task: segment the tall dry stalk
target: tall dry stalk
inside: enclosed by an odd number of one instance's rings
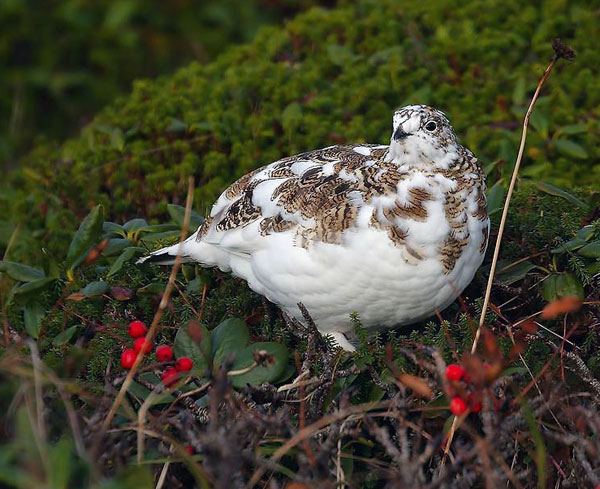
[[[530,103],[524,118],[521,139],[518,153],[507,194],[500,223],[491,266],[489,278],[487,284],[482,310],[474,340],[470,353],[475,353],[481,333],[481,330],[485,320],[485,315],[489,305],[492,286],[498,259],[503,234],[505,227],[509,207],[519,170],[524,150],[530,117],[534,106],[538,98],[542,87],[558,59],[563,58],[570,60],[575,59],[575,54],[572,48],[561,43],[560,39],[555,39],[552,46],[554,51],[551,61],[544,72],[538,84]]]

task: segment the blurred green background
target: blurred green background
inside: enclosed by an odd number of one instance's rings
[[[74,134],[93,117],[95,111],[130,89],[133,79],[168,73],[193,60],[206,63],[233,44],[250,41],[261,25],[279,23],[311,5],[327,3],[314,0],[175,0],[1,0],[0,8],[0,160],[4,169],[16,162],[19,156],[28,150],[36,139],[44,137],[61,139]]]

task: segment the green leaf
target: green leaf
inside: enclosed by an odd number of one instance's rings
[[[590,264],[585,267],[586,272],[590,274],[591,275],[595,275],[599,273],[600,273],[600,261],[597,261]]]
[[[50,477],[50,482],[49,487],[56,489],[67,489],[72,475],[70,470],[76,465],[72,463],[73,455],[71,444],[68,438],[62,437],[49,451],[49,461],[51,469],[48,473]]]
[[[550,275],[542,284],[540,294],[546,301],[551,302],[558,298],[572,296],[576,296],[583,300],[585,296],[583,285],[580,279],[575,274],[568,272],[570,273],[563,273]]]
[[[115,479],[109,481],[100,486],[101,489],[150,489],[154,487],[154,480],[151,468],[143,465],[129,465],[119,471]]]
[[[590,258],[600,258],[600,240],[599,240],[588,243],[577,251],[579,255]]]
[[[551,195],[560,197],[565,199],[575,205],[587,210],[589,207],[587,204],[571,194],[555,186],[545,182],[537,181],[531,181],[539,190]]]
[[[86,297],[93,297],[101,295],[107,292],[109,288],[109,284],[105,281],[93,281],[78,292]]]
[[[166,129],[167,132],[174,132],[172,133],[182,132],[186,131],[188,127],[188,124],[180,120],[175,118],[171,118],[171,122],[169,124]]]
[[[50,284],[54,282],[56,279],[49,277],[44,278],[26,283],[14,289],[13,297],[17,302],[22,303],[38,295],[48,288]]]
[[[173,231],[168,231],[157,233],[153,233],[145,235],[139,240],[142,242],[148,244],[153,243],[158,241],[171,240],[176,237],[180,237],[180,230],[171,230]]]
[[[148,226],[147,220],[139,218],[138,218],[130,220],[123,225],[123,228],[128,234],[135,231]]]
[[[192,359],[194,363],[193,371],[200,376],[208,369],[209,363],[211,356],[211,336],[205,325],[191,321],[187,325],[183,325],[178,329],[173,346],[175,358],[188,357]]]
[[[136,247],[130,247],[125,249],[112,265],[107,275],[107,279],[111,277],[120,271],[124,264],[132,259],[136,255],[144,253],[146,251],[142,248]]]
[[[588,225],[583,227],[576,232],[576,237],[583,240],[587,240],[591,238],[594,232],[594,226],[590,225]]]
[[[118,224],[109,221],[105,221],[102,226],[102,231],[104,235],[108,235],[112,234],[121,236],[125,236],[126,233],[122,226]]]
[[[551,253],[555,253],[554,254],[577,250],[586,244],[586,240],[578,238],[573,239],[566,242],[560,246],[551,250]]]
[[[41,328],[42,320],[46,312],[45,308],[38,302],[32,302],[27,304],[24,308],[24,320],[25,328],[28,334],[34,339],[38,339]]]
[[[524,418],[529,428],[530,433],[534,443],[535,451],[535,459],[537,467],[538,481],[538,489],[546,489],[546,480],[545,480],[547,469],[546,467],[547,463],[547,456],[545,447],[543,441],[543,437],[538,425],[540,423],[534,417],[534,413],[523,400],[521,409]]]
[[[178,225],[181,229],[183,227],[185,214],[185,207],[173,204],[168,204],[167,209],[171,217]],[[194,230],[201,226],[204,221],[204,218],[191,209],[190,214],[189,230]]]
[[[44,273],[40,270],[18,263],[4,260],[0,262],[0,272],[3,272],[15,280],[22,282],[29,282],[44,278]]]
[[[158,233],[167,231],[171,231],[180,229],[180,227],[173,223],[165,223],[163,224],[151,225],[143,227],[137,230],[144,233]]]
[[[204,281],[201,277],[196,277],[190,281],[187,285],[185,291],[186,294],[197,293],[201,291],[202,291],[205,282]]]
[[[554,142],[555,147],[558,151],[565,156],[577,159],[587,159],[588,155],[587,151],[579,144],[567,139],[559,139]]]
[[[72,241],[71,241],[65,262],[66,267],[72,269],[76,268],[84,260],[91,247],[97,243],[100,237],[103,223],[104,211],[102,205],[96,205],[84,219],[80,225]]]
[[[524,76],[520,76],[516,81],[513,91],[512,96],[513,104],[519,106],[524,102],[526,91],[526,80]]]
[[[579,124],[573,124],[560,127],[557,131],[557,134],[561,134],[570,135],[578,134],[586,132],[586,125],[582,123],[577,123]]]
[[[102,253],[105,256],[114,256],[119,254],[126,248],[132,245],[132,243],[129,239],[125,238],[111,238]]]
[[[487,203],[488,215],[492,215],[502,210],[504,202],[506,191],[504,187],[500,181],[497,181],[488,192]]]
[[[502,270],[498,272],[497,277],[499,282],[505,285],[510,285],[518,281],[523,279],[530,271],[536,268],[536,265],[527,260],[512,266],[504,271]]]
[[[71,326],[63,331],[56,335],[53,341],[53,345],[57,347],[62,346],[66,344],[71,340],[78,328],[78,326]]]
[[[216,328],[211,331],[211,339],[213,355],[213,361],[214,365],[222,365],[225,360],[232,354],[236,354],[241,353],[248,343],[249,339],[249,334],[247,326],[241,319],[235,318],[229,318],[219,324]]]
[[[239,388],[243,387],[247,384],[255,385],[259,385],[265,382],[272,382],[279,377],[285,372],[288,361],[288,352],[285,346],[281,344],[272,342],[259,342],[247,346],[237,357],[234,365],[233,370],[240,370],[249,367],[254,361],[254,352],[262,350],[266,351],[272,358],[272,362],[264,366],[256,366],[247,373],[230,377],[233,385]]]
[[[43,258],[43,265],[45,274],[47,277],[51,277],[56,279],[60,278],[60,269],[57,261],[53,254],[46,248],[42,248]]]
[[[547,138],[550,125],[549,117],[546,112],[541,110],[536,110],[532,112],[530,119],[531,123],[536,130],[540,133],[542,137]]]

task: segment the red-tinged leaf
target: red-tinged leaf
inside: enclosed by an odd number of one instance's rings
[[[77,293],[73,293],[66,297],[67,300],[77,301],[77,302],[82,300],[86,298],[87,297],[83,294],[78,292]]]
[[[398,381],[403,385],[408,388],[412,390],[414,394],[420,397],[430,400],[433,398],[433,394],[429,386],[425,381],[418,377],[410,374],[403,373],[398,376]]]
[[[576,296],[568,296],[559,298],[547,304],[541,313],[541,318],[546,319],[552,319],[560,315],[573,312],[578,310],[581,306],[581,299]]]
[[[511,348],[508,353],[507,355],[510,362],[511,362],[516,359],[519,355],[524,353],[525,351],[525,344],[522,342],[516,342]]]
[[[114,286],[110,288],[111,294],[116,300],[123,301],[129,300],[134,297],[134,291],[130,289],[123,287],[118,286]]]
[[[200,324],[193,320],[188,321],[188,328],[187,332],[191,339],[197,343],[199,343],[203,340],[206,335],[206,330],[205,326],[204,329]]]
[[[84,260],[84,265],[88,265],[92,263],[97,260],[107,246],[108,246],[109,240],[108,238],[104,238],[98,245],[90,250]]]
[[[521,323],[521,329],[524,333],[531,334],[535,333],[536,332],[538,328],[537,324],[533,321],[529,319]]]

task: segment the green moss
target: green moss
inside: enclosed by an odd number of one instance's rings
[[[171,76],[134,82],[132,93],[104,109],[79,137],[60,145],[49,143],[38,146],[11,179],[12,197],[0,200],[2,215],[9,216],[0,230],[21,223],[20,237],[11,251],[15,257],[30,253],[32,240],[42,240],[58,254],[64,247],[65,238],[93,203],[103,203],[114,220],[141,215],[151,218],[164,217],[167,202],[183,204],[187,174],[196,177],[195,208],[204,213],[227,184],[249,170],[283,156],[341,141],[387,141],[392,110],[403,103],[429,103],[447,111],[462,140],[487,163],[501,161],[491,179],[506,177],[516,152],[519,123],[529,98],[551,54],[550,41],[557,36],[574,45],[579,53],[576,63],[559,63],[535,109],[522,174],[563,185],[600,182],[600,166],[595,164],[598,154],[599,61],[594,41],[598,36],[598,17],[583,1],[549,0],[525,7],[517,0],[478,2],[411,2],[400,5],[393,1],[344,2],[334,10],[313,9],[281,28],[264,28],[252,43],[229,50],[208,66],[194,63]],[[7,244],[8,230],[0,235],[0,243]]]

